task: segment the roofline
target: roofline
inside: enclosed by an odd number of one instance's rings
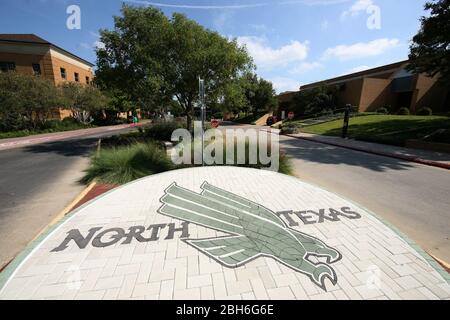
[[[47,41],[45,42],[40,42],[21,40],[8,40],[0,39],[0,42],[4,42],[23,43],[35,45],[47,45],[54,48],[64,52],[66,54],[77,60],[86,64],[92,68],[96,65],[92,63],[68,51],[62,48]]]
[[[361,71],[340,76],[333,78],[328,79],[301,86],[300,90],[310,89],[321,85],[325,85],[336,84],[341,82],[348,81],[353,79],[371,75],[378,71],[383,72],[387,72],[391,69],[398,67],[409,62],[410,60],[401,61],[385,65]]]
[[[286,92],[282,92],[277,95],[278,96],[282,96],[296,93],[299,91],[284,91]]]
[[[70,52],[56,45],[52,44],[50,44],[51,46],[62,51],[76,59],[81,61],[81,62],[85,63],[91,67],[91,68],[95,66],[96,65],[92,63]]]

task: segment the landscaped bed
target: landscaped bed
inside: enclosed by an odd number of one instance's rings
[[[368,116],[351,118],[347,137],[359,140],[381,143],[400,146],[404,146],[407,139],[422,139],[441,129],[450,129],[450,117],[440,116],[409,116],[387,115],[372,115]],[[316,125],[309,126],[301,128],[301,132],[309,133],[333,136],[340,136],[342,133],[343,120],[337,120]],[[450,143],[449,135],[439,135],[439,142],[444,143]],[[427,141],[434,141],[432,135]]]
[[[189,164],[175,165],[172,161],[164,148],[164,142],[170,140],[171,132],[178,128],[185,128],[184,124],[173,122],[153,125],[144,128],[139,131],[109,138],[102,140],[100,151],[92,157],[91,164],[81,182],[85,183],[89,183],[95,180],[101,183],[112,184],[123,184],[150,175],[162,172],[194,166]],[[234,153],[234,164],[231,166],[237,166],[261,169],[269,166],[262,165],[259,160],[257,164],[250,164],[249,153],[249,145],[247,141],[245,145],[246,156],[244,164],[238,164],[236,153],[238,149],[235,142]],[[280,152],[279,157],[279,168],[278,172],[291,175],[293,171],[290,160],[284,153]],[[226,147],[224,153],[224,164],[226,161]],[[194,149],[191,154],[194,158]]]

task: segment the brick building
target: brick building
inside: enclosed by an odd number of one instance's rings
[[[433,78],[429,77],[424,74],[415,74],[410,72],[405,69],[408,64],[408,60],[364,71],[338,77],[306,85],[300,87],[300,91],[313,89],[322,86],[339,86],[338,107],[343,107],[347,104],[351,104],[359,107],[359,112],[372,112],[382,107],[390,106],[392,112],[396,112],[399,108],[406,107],[413,113],[425,107],[429,107],[436,113],[450,111],[450,100],[449,89],[438,83],[437,76]],[[279,102],[287,107],[292,99],[294,93],[290,92],[279,95]]]
[[[56,85],[65,81],[72,81],[87,85],[91,84],[94,76],[92,70],[93,64],[51,43],[33,34],[0,34],[0,72],[14,71],[22,74],[39,76],[53,81]],[[56,109],[53,117],[62,119],[70,115],[69,110]]]

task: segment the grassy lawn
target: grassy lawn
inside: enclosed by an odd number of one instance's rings
[[[344,119],[344,114],[342,113],[340,114],[336,114],[326,115],[319,117],[310,118],[306,119],[289,121],[285,121],[285,124],[289,126],[294,127],[301,128],[309,126],[316,125],[332,121],[336,121],[339,120]],[[351,114],[351,117],[359,117],[371,115],[374,115],[374,113],[354,113],[356,114]]]
[[[400,146],[404,146],[406,140],[411,139],[420,139],[440,129],[450,129],[450,117],[434,116],[408,116],[386,115],[370,115],[370,116],[350,118],[349,137],[360,140],[388,144]],[[337,120],[316,125],[308,126],[301,129],[302,132],[325,135],[336,136],[340,136],[342,132],[343,120]],[[450,143],[448,135],[443,138],[441,134],[439,142]]]

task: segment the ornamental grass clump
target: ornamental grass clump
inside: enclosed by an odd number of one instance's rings
[[[166,153],[165,150],[153,143],[138,143],[132,145],[108,148],[102,149],[99,154],[93,157],[90,165],[81,181],[85,183],[91,182],[95,179],[101,183],[114,184],[123,184],[143,177],[162,172],[171,170],[175,167]]]

